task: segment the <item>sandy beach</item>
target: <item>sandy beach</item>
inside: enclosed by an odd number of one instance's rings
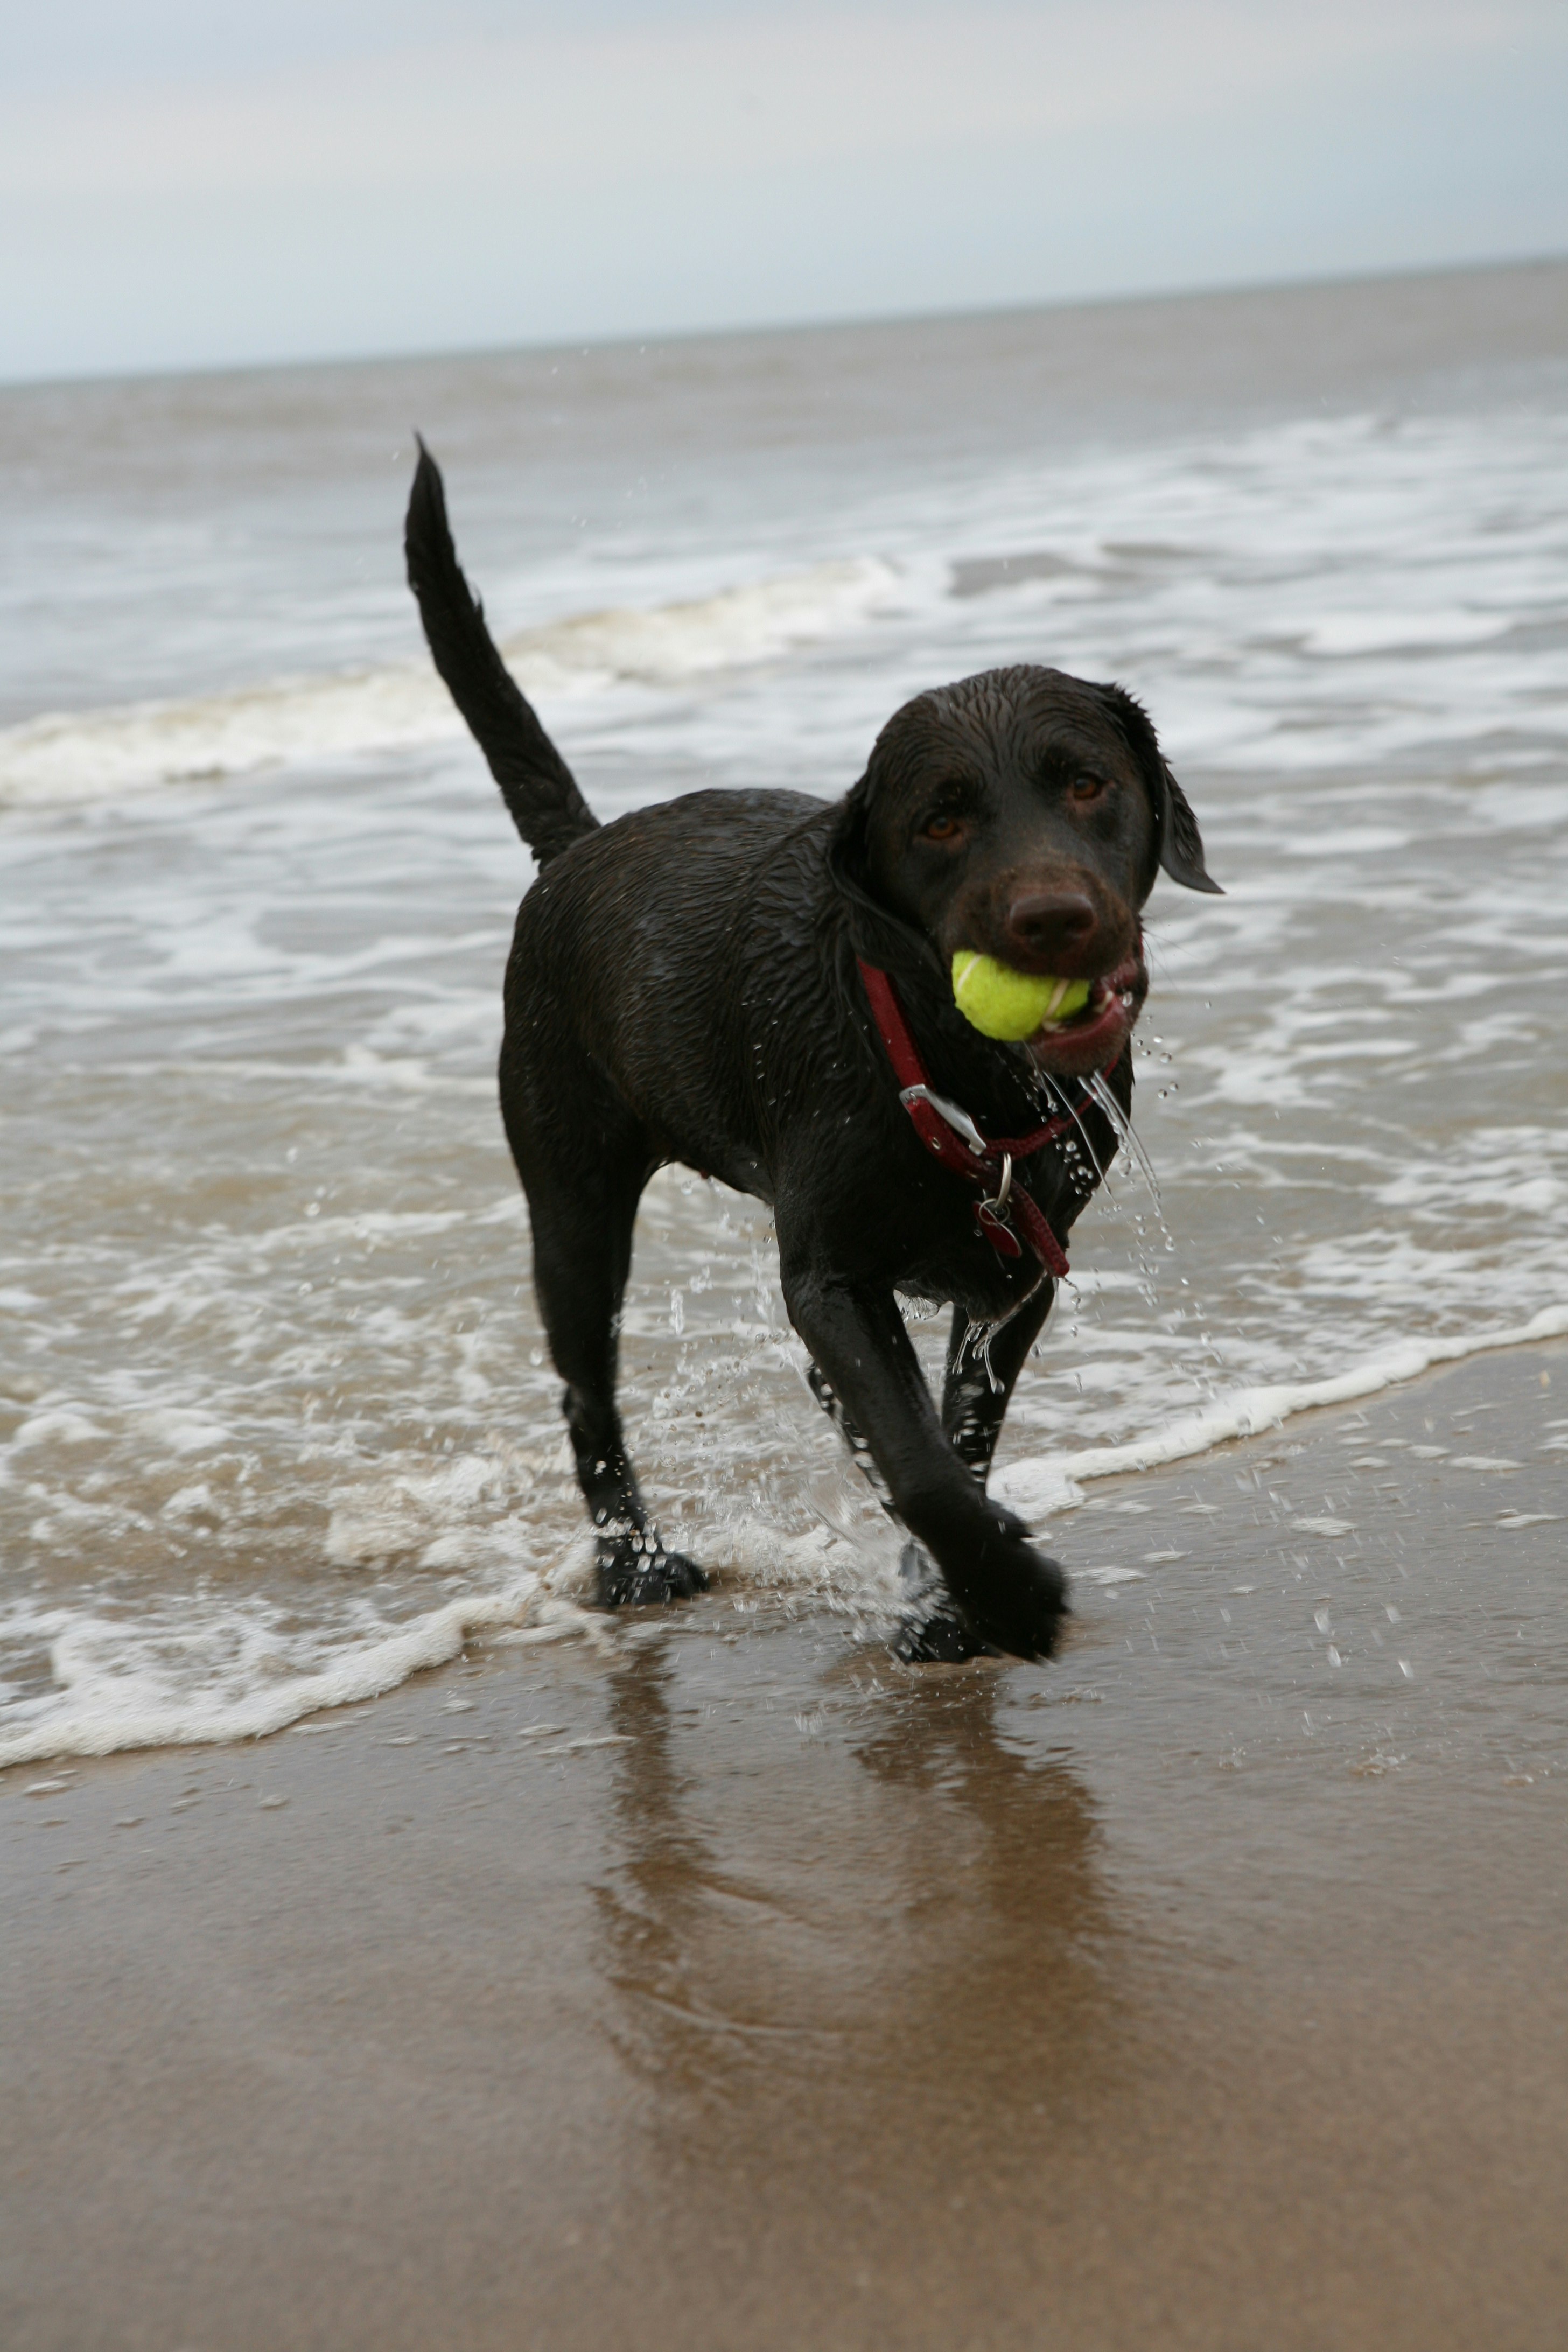
[[[0,1906],[7,1921],[0,2336],[12,2352],[396,2352],[412,2347],[1555,2347],[1566,2333],[1568,1661],[1562,1608],[1568,1347],[1500,1352],[1158,1474],[1103,1483],[1052,1534],[1078,1577],[1073,1632],[1055,1666],[900,1670],[835,1616],[737,1585],[679,1612],[550,1649],[493,1644],[370,1706],[254,1744],[20,1769],[0,1784]]]

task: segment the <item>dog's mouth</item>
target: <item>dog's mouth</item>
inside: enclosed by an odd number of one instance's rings
[[[1091,981],[1087,1003],[1065,1018],[1045,1023],[1025,1043],[1028,1053],[1038,1067],[1060,1076],[1079,1076],[1105,1067],[1118,1058],[1135,1024],[1147,992],[1148,973],[1141,955],[1134,954],[1110,972]]]

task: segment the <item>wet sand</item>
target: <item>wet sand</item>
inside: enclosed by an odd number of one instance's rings
[[[1568,1612],[1563,1609],[1568,1347],[1499,1354],[1163,1473],[1106,1484],[1052,1538],[1080,1576],[1074,1632],[1057,1666],[900,1670],[832,1614],[735,1590],[592,1644],[489,1648],[373,1706],[243,1748],[168,1751],[11,1774],[1,1785],[0,2339],[14,2352],[280,2352],[280,2347],[1557,2347],[1568,2338]]]

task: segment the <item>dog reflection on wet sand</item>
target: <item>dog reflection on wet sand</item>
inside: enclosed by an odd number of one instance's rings
[[[700,1640],[670,1636],[642,1645],[611,1677],[613,1862],[596,1887],[616,2041],[629,2065],[661,2089],[656,2130],[703,2170],[713,2159],[711,2102],[743,2101],[754,2143],[756,2101],[777,2105],[779,2132],[798,2147],[868,2126],[897,2132],[929,2101],[983,2098],[994,2122],[1028,2121],[1093,2074],[1115,2033],[1117,1958],[1123,1937],[1100,1879],[1096,1808],[1072,1769],[1056,1759],[1032,1760],[995,1723],[1002,1694],[994,1668],[972,1666],[893,1694],[857,1689],[852,1668],[766,1709],[748,1689],[742,1720],[711,1713]]]

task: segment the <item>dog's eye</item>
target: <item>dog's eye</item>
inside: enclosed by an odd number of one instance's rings
[[[952,814],[943,813],[930,817],[921,828],[922,838],[944,844],[958,838],[963,831],[962,821]]]
[[[1081,803],[1094,801],[1105,793],[1107,786],[1105,779],[1089,775],[1079,775],[1068,788],[1068,797],[1074,801]]]

